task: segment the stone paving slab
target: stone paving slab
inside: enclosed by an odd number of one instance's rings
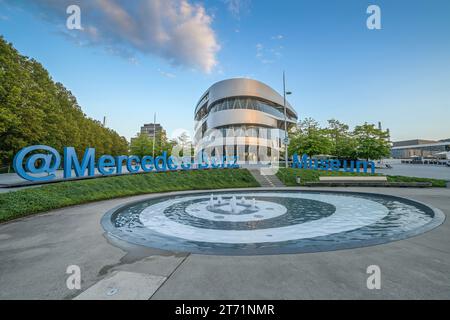
[[[137,273],[122,271],[116,271],[111,274],[111,276],[100,281],[73,299],[76,300],[148,300],[156,291],[166,279],[165,277],[158,276],[147,274]]]

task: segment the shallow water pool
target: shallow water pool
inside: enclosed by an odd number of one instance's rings
[[[345,192],[301,191],[248,191],[242,192],[199,193],[176,196],[154,198],[124,205],[109,212],[102,218],[102,225],[110,235],[132,243],[165,250],[207,254],[236,255],[275,254],[326,251],[374,245],[407,238],[431,230],[443,222],[444,216],[440,211],[414,201],[402,198],[384,195]]]

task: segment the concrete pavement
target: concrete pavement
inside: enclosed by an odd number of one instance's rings
[[[144,294],[133,298],[171,299],[374,299],[450,299],[450,225],[448,221],[436,229],[412,238],[377,246],[330,252],[265,256],[218,256],[168,252],[137,246],[106,237],[100,223],[100,219],[106,211],[126,202],[147,198],[152,195],[144,195],[121,199],[117,199],[76,206],[21,219],[0,225],[0,299],[71,299],[90,289],[107,288],[114,293],[115,288],[110,288],[108,283],[116,283],[118,288],[123,284],[119,279],[153,279],[151,291],[140,288]],[[341,190],[383,193],[411,198],[441,209],[446,215],[450,215],[450,189],[335,188],[331,190]],[[69,265],[78,265],[81,269],[81,290],[69,290],[66,285],[67,277],[66,270]],[[368,290],[366,284],[368,266],[374,264],[381,268],[381,290]]]
[[[392,169],[377,169],[376,172],[387,175],[394,175],[414,177],[427,178],[441,179],[445,180],[450,181],[450,167],[439,165],[430,165],[408,164],[392,164]]]

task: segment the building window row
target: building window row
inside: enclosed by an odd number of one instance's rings
[[[277,138],[280,134],[280,130],[276,128],[263,127],[259,126],[249,125],[229,125],[223,127],[212,129],[213,130],[220,130],[221,135],[224,137],[257,137],[267,139]]]
[[[284,118],[284,112],[283,107],[269,102],[258,100],[254,98],[228,98],[215,102],[211,107],[209,113],[226,110],[237,109],[244,109],[255,110],[263,112],[270,114],[279,118]],[[292,120],[296,120],[295,116],[291,115],[289,110],[287,110],[287,117]]]

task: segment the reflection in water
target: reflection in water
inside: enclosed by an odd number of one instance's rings
[[[105,226],[110,232],[131,242],[166,250],[194,252],[209,254],[268,254],[323,251],[364,246],[396,240],[425,231],[424,227],[434,227],[440,224],[433,211],[424,205],[400,198],[378,195],[342,193],[294,192],[265,192],[233,193],[229,192],[220,195],[221,204],[217,205],[219,197],[212,199],[211,194],[198,194],[194,196],[161,198],[144,201],[116,211]],[[299,235],[297,239],[281,240],[280,232],[300,230],[320,227],[321,223],[328,228],[327,234],[319,230],[320,236],[306,237]],[[231,231],[243,236],[239,243],[227,243],[221,235]],[[174,226],[192,233],[188,236],[184,237],[165,231],[174,230]],[[359,203],[368,203],[367,212],[359,212],[363,207]],[[157,221],[158,227],[167,229],[152,228],[153,221]],[[261,235],[265,237],[264,241],[255,242],[251,239],[261,239]],[[192,240],[201,238],[205,233],[205,241]],[[250,203],[255,198],[256,209]],[[341,215],[342,207],[347,211],[345,215]],[[258,233],[258,237],[253,237],[253,233]],[[374,220],[370,217],[381,217]],[[348,227],[354,224],[357,228]],[[363,221],[367,217],[367,224]]]

